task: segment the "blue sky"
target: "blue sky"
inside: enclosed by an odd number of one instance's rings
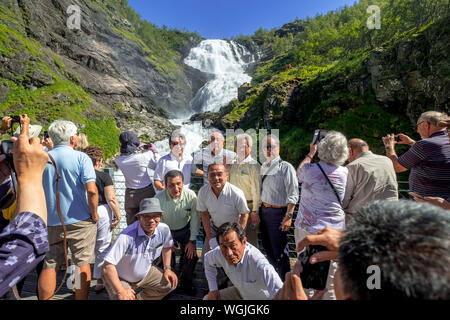
[[[228,38],[241,34],[250,35],[260,27],[268,29],[275,27],[280,27],[285,23],[292,21],[297,17],[301,19],[307,16],[313,17],[318,13],[325,13],[345,5],[351,5],[357,0],[238,0],[128,0],[129,5],[145,19],[160,27],[165,25],[170,28],[185,29],[198,32],[207,39]]]

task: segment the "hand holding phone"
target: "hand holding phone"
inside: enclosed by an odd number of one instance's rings
[[[302,270],[300,274],[301,280],[304,288],[308,288],[312,289],[321,290],[325,289],[327,281],[330,265],[330,261],[326,261],[313,264],[310,263],[310,257],[314,254],[320,251],[325,251],[329,250],[326,247],[318,245],[310,245],[300,254],[298,259],[301,261]]]

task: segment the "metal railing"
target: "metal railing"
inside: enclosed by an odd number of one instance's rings
[[[120,232],[127,227],[124,207],[125,195],[125,178],[120,170],[115,171],[105,170],[111,174],[113,179],[116,194],[120,207],[122,218],[118,226],[113,231],[113,242]],[[294,236],[294,227],[292,222],[292,226],[288,233],[288,240],[289,254],[290,258],[297,258],[295,239]],[[409,185],[407,181],[399,181],[399,199],[406,199],[410,198],[408,194],[409,190]],[[191,176],[191,189],[197,193],[203,184],[203,177],[199,177]],[[201,248],[203,244],[203,229],[201,225],[199,234],[197,238],[197,247]],[[260,233],[258,232],[259,247],[262,252],[263,250],[261,242]],[[296,204],[293,221],[295,221],[298,209],[298,204]],[[301,190],[301,183],[299,186],[299,194]]]

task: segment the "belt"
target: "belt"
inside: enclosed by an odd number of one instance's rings
[[[265,207],[272,208],[287,208],[287,206],[281,206],[271,205],[267,203],[263,202],[262,201],[262,205]]]

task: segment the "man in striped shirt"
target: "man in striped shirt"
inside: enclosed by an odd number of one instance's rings
[[[280,151],[280,143],[278,138],[273,135],[269,135],[263,138],[263,150],[266,161],[261,167],[262,181],[262,192],[261,197],[262,205],[260,209],[260,226],[262,243],[267,255],[269,261],[273,266],[283,280],[286,273],[290,271],[289,253],[287,235],[292,223],[293,212],[297,203],[299,198],[298,181],[294,167],[290,163],[281,160],[279,155]]]
[[[440,197],[446,199],[450,199],[450,145],[449,138],[444,129],[438,125],[439,122],[447,119],[447,114],[434,111],[429,111],[422,114],[417,121],[417,131],[423,139],[417,142],[403,134],[398,134],[399,141],[397,143],[394,135],[387,135],[383,140],[386,150],[386,155],[393,161],[395,172],[403,172],[411,169],[409,180],[409,186],[410,190],[424,197]],[[396,143],[400,144],[406,144],[412,147],[399,158],[394,149]]]

